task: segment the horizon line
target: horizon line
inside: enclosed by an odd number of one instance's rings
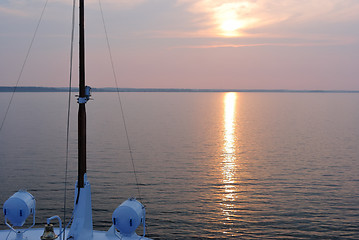
[[[135,87],[130,88],[122,87],[124,88],[108,87],[101,87],[99,88],[92,88],[92,92],[294,92],[292,93],[299,92],[308,93],[312,92],[323,93],[359,93],[359,90],[333,90],[311,89],[306,90],[304,89],[234,89],[230,88],[222,89],[213,88],[207,89],[203,88],[133,88]],[[17,86],[19,87],[11,86],[0,86],[0,92],[68,92],[70,87],[49,87],[27,86]],[[70,89],[72,93],[78,91],[78,87],[75,87]]]

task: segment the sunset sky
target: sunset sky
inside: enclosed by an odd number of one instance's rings
[[[162,88],[188,88],[279,89],[359,90],[359,0],[309,0],[305,1],[291,0],[172,0],[101,0],[119,87]],[[19,83],[20,86],[49,86],[60,87],[68,85],[72,4],[72,0],[49,0],[26,65]],[[14,86],[17,80],[45,1],[41,0],[0,0],[0,86]],[[93,87],[115,87],[98,0],[85,0],[86,8],[86,18],[87,82]],[[77,80],[77,54],[75,54],[74,71]]]

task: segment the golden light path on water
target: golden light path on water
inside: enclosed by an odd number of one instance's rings
[[[223,149],[222,172],[223,177],[222,179],[224,191],[223,193],[221,207],[226,221],[231,220],[231,215],[233,214],[233,210],[234,206],[233,201],[237,198],[236,189],[236,176],[235,178],[236,170],[236,137],[235,132],[236,122],[235,118],[237,93],[230,92],[225,94],[224,99],[224,134]]]

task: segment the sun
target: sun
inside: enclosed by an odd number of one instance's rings
[[[239,34],[238,30],[242,27],[243,27],[243,23],[241,21],[234,19],[227,19],[229,20],[224,20],[220,26],[221,32],[222,30],[222,35],[227,36],[238,36]]]
[[[243,30],[247,27],[252,20],[248,18],[248,13],[251,9],[251,4],[248,2],[234,2],[230,3],[222,4],[214,9],[214,17],[217,24],[218,34],[227,37],[234,37],[239,36],[243,34]]]

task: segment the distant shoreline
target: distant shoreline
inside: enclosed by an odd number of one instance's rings
[[[118,88],[120,89],[114,88],[92,88],[93,92],[150,92],[246,92],[279,93],[359,93],[359,90],[298,90],[276,89],[203,89],[181,88]],[[6,87],[2,86],[4,87],[0,87],[0,92],[15,92],[13,91],[20,92],[68,92],[68,88],[64,87],[16,87],[16,91],[14,87]],[[78,92],[78,88],[72,88],[72,92]]]

